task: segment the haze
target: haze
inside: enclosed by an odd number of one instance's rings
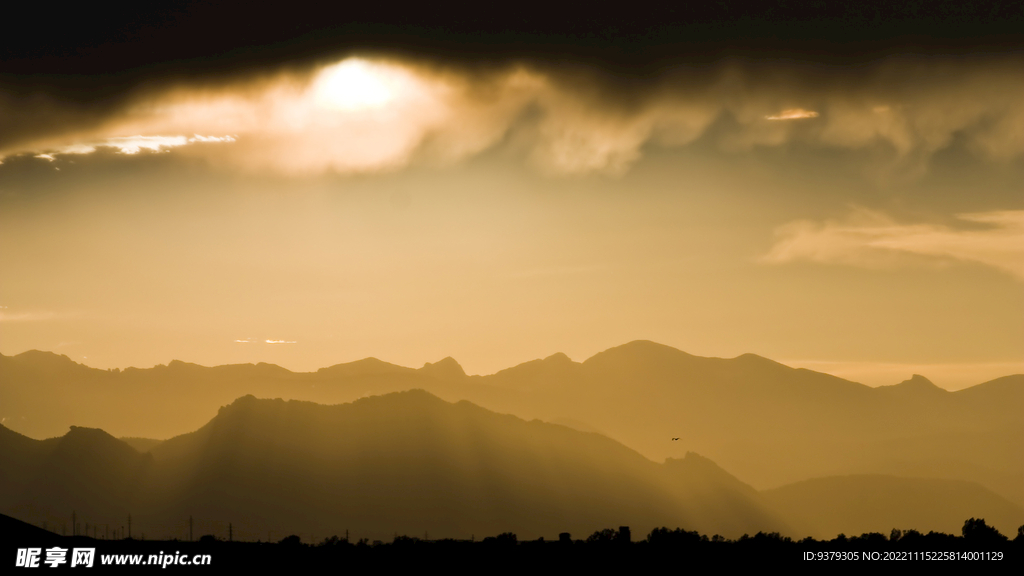
[[[480,70],[431,61],[354,55],[300,70],[283,68],[219,84],[178,82],[131,93],[120,107],[87,114],[56,99],[35,99],[20,127],[0,140],[0,256],[3,353],[50,349],[95,367],[152,366],[175,358],[207,365],[265,361],[304,371],[372,355],[407,366],[455,355],[470,373],[485,373],[560,350],[579,360],[629,339],[648,338],[695,353],[722,357],[752,352],[879,386],[922,372],[949,390],[1024,369],[1024,219],[1021,191],[1024,113],[1019,59],[1005,56],[946,59],[887,57],[855,71],[789,64],[721,62],[711,67],[674,67],[637,86],[620,87],[598,71],[526,62]],[[57,126],[41,120],[56,113],[69,119]]]
[[[0,471],[0,524],[10,526],[114,525],[131,514],[139,531],[158,539],[192,538],[192,519],[206,536],[312,542],[352,530],[355,541],[420,534],[474,541],[479,536],[630,538],[678,528],[734,538],[752,534],[832,539],[843,533],[902,547],[901,530],[950,533],[1024,536],[1024,156],[1024,14],[1019,3],[676,4],[603,7],[408,7],[294,2],[271,13],[213,0],[124,6],[11,6],[0,52]]]

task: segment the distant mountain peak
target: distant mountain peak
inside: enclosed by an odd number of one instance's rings
[[[674,466],[684,465],[689,466],[695,466],[712,467],[719,470],[721,468],[713,461],[693,451],[687,451],[683,458],[668,458],[664,461],[667,465]]]
[[[664,465],[665,469],[677,475],[687,478],[691,490],[695,489],[698,483],[702,483],[706,486],[728,486],[748,495],[756,494],[756,490],[740,480],[722,468],[717,463],[692,451],[688,451],[682,459],[674,458],[665,459]]]
[[[231,412],[247,410],[256,405],[260,400],[251,394],[248,394],[237,398],[229,404],[221,406],[219,409],[218,414],[222,414],[226,412]]]
[[[399,373],[412,371],[414,369],[400,366],[383,361],[373,357],[369,357],[363,359],[318,369],[317,373],[325,375],[350,376],[359,376],[385,374]]]
[[[71,425],[69,429],[68,435],[74,435],[96,437],[104,437],[111,436],[100,428],[93,428]]]
[[[555,381],[563,381],[568,373],[573,372],[582,365],[571,360],[566,354],[559,352],[542,359],[531,360],[500,371],[492,376],[503,380],[515,387],[524,387],[531,388],[536,386],[549,384]]]
[[[744,353],[732,359],[753,364],[758,364],[767,366],[790,368],[788,366],[768,358],[751,353]]]
[[[43,351],[33,349],[15,355],[14,358],[29,359],[51,359],[62,360],[68,362],[72,362],[68,356],[48,351]]]
[[[919,374],[913,374],[911,378],[900,383],[900,386],[936,387],[935,384],[925,377]]]
[[[608,350],[639,350],[656,350],[676,352],[683,352],[675,348],[649,340],[639,339],[641,340],[634,340]]]
[[[87,369],[86,367],[74,361],[66,355],[48,351],[42,351],[33,349],[11,356],[3,356],[3,360],[11,360],[16,364],[36,370],[48,370]]]
[[[544,362],[557,363],[572,363],[572,361],[566,354],[561,352],[558,352],[543,359]]]
[[[59,451],[67,453],[73,453],[84,458],[115,458],[119,455],[139,455],[135,449],[101,429],[77,426],[71,425],[69,430],[58,442]]]
[[[466,377],[466,373],[456,360],[449,356],[434,363],[425,363],[420,371],[440,379],[460,379]]]
[[[319,403],[301,400],[285,400],[281,398],[259,398],[251,394],[238,397],[230,404],[221,407],[219,414],[249,411],[256,409],[276,409],[288,406],[315,406],[330,407]],[[415,402],[430,401],[445,402],[436,396],[425,390],[417,388],[403,391],[364,397],[348,403],[349,404],[364,402]]]
[[[933,392],[948,392],[937,386],[924,376],[917,374],[913,374],[911,378],[895,385],[883,387],[895,390],[902,390],[919,391],[928,393]]]
[[[673,347],[647,340],[635,340],[628,343],[608,349],[593,356],[585,361],[584,365],[599,365],[605,362],[618,362],[623,361],[641,363],[655,361],[662,359],[689,359],[695,357]]]

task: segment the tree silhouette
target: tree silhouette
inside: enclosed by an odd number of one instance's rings
[[[984,519],[969,518],[964,524],[962,531],[963,538],[975,542],[994,542],[1005,541],[1008,539],[996,529],[987,525]]]
[[[517,544],[517,534],[510,532],[506,532],[498,535],[496,539],[499,544],[504,544],[513,545]]]
[[[680,528],[672,530],[665,527],[656,528],[648,535],[647,540],[650,544],[657,546],[668,546],[677,547],[696,546],[700,544],[701,540],[701,534],[696,531],[686,531]]]
[[[587,538],[586,542],[589,544],[602,544],[609,543],[615,540],[617,534],[615,530],[610,528],[596,531]]]

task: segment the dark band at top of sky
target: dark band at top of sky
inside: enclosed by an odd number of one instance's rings
[[[44,3],[20,3],[5,8],[4,42],[0,43],[0,76],[57,75],[130,74],[143,77],[185,71],[203,74],[331,57],[353,50],[381,50],[468,62],[515,59],[570,60],[605,67],[619,72],[644,74],[674,62],[711,61],[725,57],[790,58],[840,64],[869,60],[897,52],[936,53],[1019,50],[1024,43],[1024,7],[1018,2],[975,2],[947,1],[903,4],[877,1],[838,3],[797,1],[754,5],[744,2],[630,4],[611,7],[581,4],[517,3],[500,6],[466,2],[441,6],[430,3],[402,6],[374,3],[327,3],[302,0],[268,8],[232,1],[151,2],[126,5],[71,4],[56,10]]]

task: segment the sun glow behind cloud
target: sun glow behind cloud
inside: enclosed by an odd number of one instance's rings
[[[236,134],[239,140],[228,149],[215,152],[216,159],[250,170],[271,170],[290,174],[328,171],[349,172],[373,171],[405,165],[424,139],[447,126],[449,131],[460,131],[455,112],[462,104],[454,81],[431,77],[408,66],[351,58],[322,69],[311,78],[302,80],[283,75],[246,90],[228,90],[210,93],[181,90],[155,103],[144,103],[127,115],[126,130],[171,132],[216,132]],[[481,143],[464,146],[470,154],[494,141],[489,134]],[[463,145],[474,135],[462,134],[458,139]]]
[[[302,174],[329,172],[352,173],[399,169],[414,162],[455,163],[504,142],[520,148],[529,162],[543,171],[558,174],[625,173],[643,156],[645,146],[685,146],[706,134],[722,116],[734,119],[729,129],[713,136],[722,149],[733,152],[800,141],[821,147],[852,149],[883,146],[895,153],[877,155],[885,162],[919,171],[933,153],[949,145],[958,133],[973,152],[999,161],[1024,155],[1024,79],[1008,72],[1013,62],[974,67],[952,63],[884,62],[866,73],[861,82],[841,89],[807,79],[762,79],[756,71],[723,64],[716,73],[694,78],[682,70],[621,99],[591,77],[521,64],[471,71],[393,59],[350,57],[307,74],[285,71],[217,88],[184,85],[141,95],[93,130],[4,144],[0,157],[27,153],[48,161],[63,154],[88,154],[105,147],[123,154],[172,150],[202,156],[217,164],[251,171]],[[194,146],[215,141],[225,146]]]
[[[396,97],[406,95],[419,87],[414,76],[401,69],[376,66],[362,59],[348,59],[338,64],[325,68],[317,77],[312,87],[317,104],[325,108],[349,111],[380,108],[393,101]]]

